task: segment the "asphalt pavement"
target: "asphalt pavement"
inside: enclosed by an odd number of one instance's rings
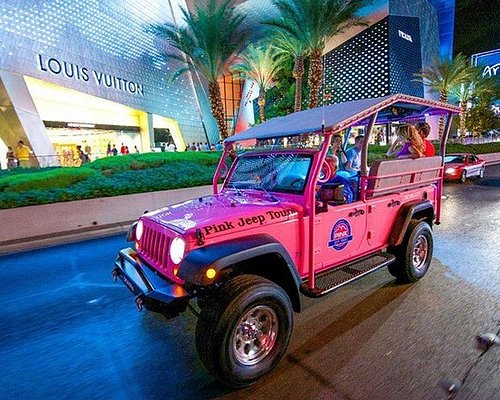
[[[435,249],[433,263],[426,277],[414,285],[398,285],[385,268],[318,300],[304,299],[305,311],[295,315],[295,326],[289,349],[277,369],[252,387],[237,391],[223,387],[208,374],[199,360],[194,347],[195,317],[188,312],[171,321],[149,312],[136,312],[131,294],[122,284],[112,284],[110,273],[116,252],[127,245],[123,235],[114,236],[0,257],[0,366],[0,399],[248,399],[343,399],[347,400],[382,399],[500,399],[500,345],[482,351],[476,346],[476,335],[489,332],[500,335],[500,165],[487,168],[485,180],[445,184],[442,225],[435,227]]]

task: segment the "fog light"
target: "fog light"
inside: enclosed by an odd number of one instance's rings
[[[212,268],[210,268],[206,271],[206,275],[208,279],[212,279],[215,278],[216,274],[216,270]]]

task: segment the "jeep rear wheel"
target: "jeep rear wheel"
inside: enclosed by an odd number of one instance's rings
[[[293,323],[293,313],[290,299],[283,289],[269,280],[253,275],[242,275],[234,278],[227,282],[213,298],[202,308],[196,327],[196,346],[201,360],[210,373],[226,384],[233,387],[243,387],[251,384],[274,368],[285,352],[291,335]]]
[[[433,237],[431,228],[425,221],[411,221],[403,242],[395,251],[396,261],[388,266],[389,272],[399,280],[405,282],[415,282],[422,278],[426,273],[431,263],[433,251]]]

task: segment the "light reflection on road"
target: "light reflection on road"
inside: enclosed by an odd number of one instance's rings
[[[435,227],[435,243],[434,256],[462,278],[489,291],[493,295],[500,296],[497,290],[500,284],[500,165],[487,167],[485,177],[482,181],[469,181],[465,184],[453,183],[446,183],[444,193],[447,198],[443,200],[442,217],[442,224]]]

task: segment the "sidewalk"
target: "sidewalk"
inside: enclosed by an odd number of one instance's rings
[[[494,165],[500,163],[500,153],[489,153],[491,154],[486,154],[478,155],[478,157],[486,161],[486,165]]]
[[[146,211],[153,210],[190,199],[212,194],[212,186],[197,187],[173,190],[85,200],[0,210],[0,219],[3,228],[0,232],[0,255],[18,252],[116,234],[126,232],[131,223]],[[500,163],[500,153],[478,155],[486,161],[488,166]]]

